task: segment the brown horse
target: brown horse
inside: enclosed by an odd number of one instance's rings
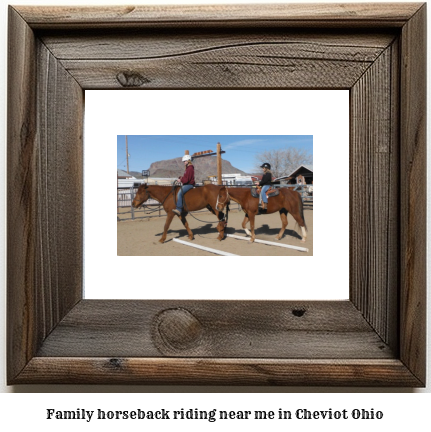
[[[265,214],[269,214],[278,211],[282,222],[282,227],[275,240],[281,240],[288,223],[287,216],[289,211],[301,228],[303,237],[301,241],[305,243],[306,235],[306,226],[303,214],[303,205],[301,197],[299,193],[288,188],[279,188],[279,195],[268,198],[267,210]],[[254,226],[255,224],[255,217],[259,212],[258,205],[260,199],[252,197],[250,188],[244,188],[232,187],[227,190],[231,199],[241,205],[242,208],[245,213],[245,217],[243,221],[242,226],[246,233],[251,236],[251,242],[254,242],[255,238]],[[246,224],[250,221],[251,232],[247,229]]]
[[[222,240],[225,234],[225,230],[227,223],[224,219],[224,214],[222,211],[229,202],[229,196],[225,186],[205,185],[205,186],[194,188],[188,191],[183,198],[184,207],[181,216],[178,216],[181,220],[188,233],[189,239],[193,240],[194,236],[185,217],[189,211],[195,211],[207,208],[218,217],[219,221],[217,228],[219,232],[218,240]],[[166,240],[167,232],[175,214],[172,210],[176,208],[176,198],[179,190],[179,186],[167,186],[149,185],[144,183],[138,189],[132,204],[136,209],[150,198],[157,200],[163,207],[167,214],[163,235],[159,241],[162,243]]]

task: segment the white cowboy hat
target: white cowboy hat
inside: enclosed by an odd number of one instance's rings
[[[182,159],[183,163],[184,161],[188,161],[191,160],[191,156],[189,155],[184,155]]]

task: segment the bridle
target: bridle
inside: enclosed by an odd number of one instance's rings
[[[219,194],[217,194],[216,206],[215,210],[224,214],[223,218],[218,220],[217,223],[225,221],[227,226],[228,217],[229,207],[228,203],[226,206],[226,213],[223,212],[217,209],[217,208],[219,204],[220,203],[224,205],[228,200],[229,198],[229,194],[226,188],[227,195],[226,200],[222,203],[219,200]],[[188,210],[185,199],[186,198],[183,198],[184,207],[188,214],[190,215],[196,220],[203,223],[215,223],[217,222],[205,221],[201,220],[196,217]],[[182,184],[178,185],[180,186],[182,190]],[[174,186],[175,188],[175,183]],[[174,197],[175,199],[175,194]]]
[[[219,201],[219,194],[217,194],[216,206],[215,206],[217,211],[219,211],[218,208],[219,204],[222,204],[223,208],[230,198],[229,193],[226,187],[226,200],[225,198],[224,202]]]
[[[179,186],[182,190],[182,184],[179,184],[175,181],[170,191],[165,197],[162,202],[159,202],[159,207],[162,206],[171,193],[172,193],[175,200],[175,188]],[[221,212],[217,208],[220,204],[225,205],[230,198],[227,188],[226,189],[227,195],[225,200],[222,203],[219,199],[219,194],[217,194],[216,207],[216,211]],[[215,223],[217,222],[205,221],[201,220],[195,217],[187,208],[186,202],[184,198],[184,208],[186,209],[187,213],[191,215],[192,217],[200,222],[207,223]],[[218,220],[217,223],[225,221],[227,224],[228,218],[229,206],[227,203],[226,208],[226,213],[223,212],[224,215],[223,218]],[[151,199],[151,193],[147,190],[148,195]],[[145,201],[143,201],[139,207],[143,205]],[[154,212],[158,210],[153,210]]]
[[[174,192],[176,185],[174,184],[170,191],[168,193],[165,197],[162,202],[159,202],[159,208],[162,206],[171,193],[175,194],[174,193]],[[141,203],[138,208],[142,207],[143,204],[150,198],[156,199],[152,197],[148,188],[145,188],[147,193],[148,193],[148,198]],[[150,213],[158,211],[160,209],[156,209],[151,211],[150,212]]]

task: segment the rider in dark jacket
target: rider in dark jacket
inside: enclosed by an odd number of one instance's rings
[[[272,183],[272,179],[271,166],[269,163],[265,163],[260,166],[263,170],[264,173],[260,182],[256,182],[260,187],[261,185],[261,192],[262,206],[261,211],[266,212],[267,208],[268,199],[266,195],[266,192],[270,187]]]

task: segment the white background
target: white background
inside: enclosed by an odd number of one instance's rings
[[[331,91],[241,90],[217,91],[211,90],[167,91],[94,91],[86,91],[85,100],[85,265],[85,297],[112,299],[229,299],[316,300],[347,299],[349,294],[349,92],[345,90]],[[279,257],[199,257],[117,256],[116,176],[109,175],[117,164],[117,135],[132,135],[161,134],[184,135],[189,134],[204,135],[313,135],[314,177],[313,229],[313,256]],[[283,269],[283,278],[274,278],[263,269],[267,266],[273,268],[278,265]],[[175,274],[167,280],[161,277],[165,268],[173,269]],[[192,274],[187,279],[187,285],[182,282],[185,269]],[[105,174],[102,188],[98,188],[101,172]],[[172,246],[168,243],[155,245],[161,250]],[[335,178],[340,181],[336,183],[337,195],[334,199]],[[136,272],[146,276],[137,280]],[[149,224],[141,224],[143,229],[150,229]],[[180,145],[178,156],[182,156],[183,149]],[[224,273],[220,284],[220,267]],[[101,202],[105,216],[101,218]],[[228,151],[224,157],[229,160]],[[244,247],[254,247],[245,243]]]
[[[272,430],[289,430],[290,425],[299,426],[304,430],[342,430],[357,431],[407,430],[412,427],[424,429],[429,425],[429,408],[431,404],[431,374],[428,366],[428,386],[425,390],[368,388],[323,388],[221,387],[177,387],[109,386],[42,385],[6,387],[5,380],[5,287],[4,281],[1,287],[0,306],[2,311],[0,354],[1,372],[0,377],[0,427],[4,430],[27,428],[32,430],[75,431],[77,427],[84,427],[88,429],[108,431],[124,426],[129,430],[144,430],[163,426],[138,423],[133,426],[128,423],[113,422],[107,425],[81,423],[72,421],[49,423],[45,420],[45,408],[52,408],[73,410],[77,408],[134,409],[141,407],[148,409],[163,406],[168,409],[175,409],[180,405],[185,408],[194,408],[245,409],[249,406],[276,410],[280,407],[303,407],[322,410],[330,408],[336,409],[343,408],[347,405],[367,408],[382,409],[385,413],[385,422],[368,421],[355,423],[314,422],[292,423],[279,425],[257,422],[245,424],[251,430],[264,428],[270,426]],[[6,68],[7,5],[4,1],[1,5],[1,79],[3,84],[0,88],[1,95],[0,100],[5,101],[0,106],[0,126],[2,133],[2,144],[4,148],[6,132]],[[199,429],[223,427],[223,430],[236,430],[245,426],[237,422],[212,424],[186,422],[184,425],[175,424],[178,429]],[[50,1],[16,0],[13,4],[83,4],[117,4],[121,2],[106,0],[99,1],[91,0],[83,1],[63,0]],[[134,4],[174,3],[171,1],[153,0],[149,2],[134,0]],[[183,3],[224,3],[217,0],[200,0],[196,2],[183,0]],[[1,212],[4,216],[5,204],[4,200],[5,192],[3,188],[0,201]],[[430,364],[430,341],[431,327],[428,323],[428,364]],[[5,282],[5,266],[3,258],[0,271]],[[3,223],[0,235],[5,246],[5,228]],[[0,156],[1,165],[6,168],[4,151]],[[93,395],[92,392],[122,394],[103,394]],[[236,3],[252,3],[253,0],[242,2],[237,0]],[[428,311],[431,310],[430,299],[428,299]],[[412,395],[412,392],[427,394]],[[428,119],[428,131],[431,129]],[[26,393],[44,393],[35,395]],[[304,392],[309,394],[297,394]]]

